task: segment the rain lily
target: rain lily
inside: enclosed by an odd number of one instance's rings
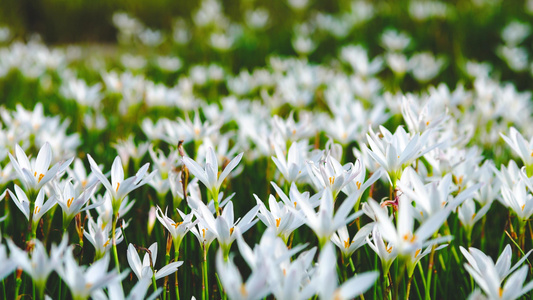
[[[45,192],[42,188],[38,193],[34,203],[34,207],[33,211],[30,211],[30,201],[27,196],[24,192],[19,186],[15,184],[15,195],[9,189],[8,191],[13,201],[29,222],[31,220],[32,235],[36,235],[35,234],[39,221],[45,213],[53,207],[57,202],[55,195],[51,197],[44,203]]]
[[[111,196],[114,215],[118,213],[122,200],[126,197],[128,193],[149,182],[157,170],[147,174],[149,163],[142,166],[136,174],[135,176],[124,179],[124,172],[119,155],[116,157],[113,163],[111,171],[111,183],[102,172],[96,163],[90,155],[87,155],[90,163],[92,172],[97,176],[99,180],[104,186]]]
[[[130,243],[128,247],[127,254],[128,263],[139,280],[146,278],[152,278],[152,268],[155,273],[154,274],[156,280],[167,276],[177,271],[178,267],[184,263],[181,261],[176,261],[169,264],[159,270],[155,270],[155,266],[157,258],[157,253],[158,247],[156,242],[151,245],[148,249],[151,252],[148,252],[144,255],[142,263],[136,250],[134,246]],[[149,270],[151,271],[145,271],[145,269]]]
[[[488,256],[481,251],[475,248],[470,247],[468,252],[464,247],[459,247],[468,262],[463,265],[483,291],[490,299],[516,299],[533,289],[533,282],[530,282],[524,286],[528,271],[528,267],[524,266],[520,267],[526,260],[532,250],[522,257],[515,265],[511,267],[511,259],[512,253],[510,245],[507,245],[498,259],[496,263]],[[505,284],[502,285],[505,280]]]
[[[35,160],[30,161],[28,157],[19,145],[15,146],[16,160],[9,152],[9,157],[12,164],[17,173],[19,178],[28,192],[36,192],[40,190],[42,186],[43,186],[51,180],[59,173],[63,172],[70,164],[74,160],[72,158],[65,162],[60,162],[56,164],[49,169],[52,159],[52,153],[50,144],[47,141],[41,148]]]
[[[372,223],[366,225],[359,229],[356,235],[351,239],[350,238],[347,226],[345,225],[339,228],[336,233],[332,234],[331,240],[341,251],[344,260],[349,259],[352,254],[359,248],[365,244],[366,244],[368,236],[372,230],[373,226]]]
[[[229,162],[226,167],[218,177],[218,162],[214,150],[210,147],[206,154],[206,162],[204,168],[203,168],[197,163],[189,157],[183,157],[183,161],[191,173],[199,179],[206,187],[215,201],[216,210],[218,216],[218,193],[223,182],[229,174],[238,164],[242,158],[243,153],[241,153]]]
[[[528,176],[533,176],[533,138],[527,141],[518,130],[511,126],[510,131],[510,137],[506,136],[502,133],[499,134],[504,140],[515,152],[519,156],[526,167]]]

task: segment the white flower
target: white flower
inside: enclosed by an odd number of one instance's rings
[[[47,280],[52,271],[62,262],[63,254],[67,246],[68,239],[65,234],[59,246],[53,245],[52,246],[49,256],[45,247],[42,242],[36,239],[31,242],[35,245],[30,257],[28,256],[28,252],[20,249],[10,240],[8,240],[8,244],[11,254],[12,261],[16,263],[16,265],[29,275],[30,275],[40,294],[43,295]]]
[[[293,142],[291,145],[287,154],[287,160],[285,154],[277,143],[274,144],[274,148],[276,155],[271,157],[280,173],[281,173],[287,182],[291,183],[297,181],[305,175],[306,171],[304,161],[305,155],[301,155],[306,153],[307,142]]]
[[[378,203],[371,199],[368,201],[375,215],[379,230],[384,239],[393,246],[400,256],[410,256],[420,249],[429,245],[437,243],[443,240],[449,240],[447,237],[429,240],[433,235],[441,226],[451,212],[450,208],[446,208],[441,210],[421,223],[422,224],[414,231],[414,224],[413,208],[410,203],[410,201],[403,197],[400,197],[398,206],[397,223],[395,227],[386,212],[382,209]]]
[[[259,212],[258,217],[268,228],[272,228],[280,238],[281,237],[287,243],[290,235],[293,231],[301,226],[304,222],[299,218],[295,217],[295,214],[283,202],[277,202],[273,195],[269,195],[269,206],[270,210],[268,210],[263,202],[254,194],[256,200],[259,207]]]
[[[341,286],[338,286],[335,251],[331,243],[327,243],[323,248],[320,254],[318,262],[318,266],[313,276],[311,284],[316,286],[320,299],[353,299],[368,290],[375,282],[379,275],[379,272],[375,271],[366,272],[358,274],[344,282]]]
[[[505,136],[504,134],[500,133],[501,136],[504,140],[515,152],[519,156],[526,167],[528,171],[528,175],[531,176],[533,171],[533,138],[528,142],[514,127],[510,127],[510,137]]]
[[[176,208],[182,220],[181,222],[176,222],[167,216],[167,211],[163,216],[163,213],[159,206],[157,207],[156,216],[157,218],[164,227],[168,230],[171,235],[173,239],[176,250],[178,249],[186,233],[198,223],[198,220],[192,221],[194,214],[192,213],[185,215],[180,209]]]
[[[128,193],[145,184],[155,175],[156,170],[149,174],[146,173],[149,167],[149,163],[142,166],[136,174],[135,176],[124,179],[124,172],[119,155],[116,157],[113,163],[111,171],[111,183],[102,172],[92,157],[88,154],[89,163],[90,163],[92,171],[95,174],[111,196],[112,200],[113,212],[117,214],[122,201]]]
[[[56,197],[54,196],[50,197],[45,203],[44,200],[45,192],[42,188],[37,195],[35,202],[34,210],[30,212],[30,201],[27,196],[24,192],[19,186],[15,184],[15,195],[9,189],[8,191],[15,204],[28,220],[30,220],[30,214],[32,214],[32,230],[35,231],[39,222],[43,215],[57,203]]]
[[[387,275],[392,264],[398,255],[397,252],[393,246],[389,244],[386,244],[382,238],[379,229],[376,223],[373,227],[371,238],[370,236],[366,236],[367,244],[379,257],[381,261],[382,270],[385,277]]]
[[[47,141],[41,148],[35,160],[30,161],[28,157],[19,145],[16,145],[16,160],[9,152],[9,157],[12,163],[12,164],[24,186],[29,191],[39,191],[43,185],[44,185],[54,178],[57,174],[62,172],[69,166],[73,159],[73,157],[66,162],[61,162],[56,164],[49,169],[52,159],[51,145]]]
[[[348,163],[342,166],[339,161],[334,158],[328,153],[324,160],[319,161],[317,165],[311,161],[307,162],[310,169],[308,172],[311,179],[314,185],[317,190],[326,189],[330,189],[332,193],[333,198],[336,199],[341,190],[353,180],[358,175],[364,171],[361,161],[357,159],[356,164]]]
[[[512,251],[510,245],[507,245],[498,259],[496,263],[488,256],[476,248],[469,248],[469,251],[462,247],[459,248],[469,263],[464,264],[465,268],[474,279],[479,286],[490,299],[516,299],[533,289],[533,282],[529,282],[526,286],[523,286],[527,276],[528,270],[527,266],[518,267],[525,262],[532,249],[511,268],[511,261]],[[501,286],[505,279],[505,285]]]
[[[155,270],[155,266],[157,257],[157,253],[158,247],[156,242],[151,245],[148,249],[151,252],[148,252],[144,255],[142,263],[136,250],[134,246],[130,243],[127,250],[127,256],[128,262],[133,271],[139,280],[146,278],[152,278],[152,267],[156,273],[154,275],[156,280],[167,276],[175,272],[183,263],[182,261],[173,262],[167,265],[159,270]]]
[[[183,157],[183,161],[191,173],[199,179],[207,188],[212,194],[212,198],[218,196],[219,191],[222,184],[224,180],[229,174],[238,164],[242,158],[243,154],[242,152],[228,163],[228,164],[219,177],[218,174],[218,162],[214,150],[210,147],[206,154],[206,162],[204,168],[203,168],[197,163],[189,157]]]
[[[195,210],[197,217],[209,231],[215,235],[227,258],[231,246],[237,235],[235,232],[236,229],[241,234],[245,232],[255,224],[258,220],[254,219],[259,209],[258,204],[253,208],[242,218],[240,218],[236,221],[234,220],[233,203],[230,200],[224,208],[222,214],[215,219],[212,213],[204,203],[200,202],[196,203],[197,209]]]
[[[267,276],[265,276],[267,269],[266,263],[264,261],[260,263],[258,268],[254,269],[248,280],[244,283],[241,275],[237,267],[233,262],[232,258],[226,260],[222,250],[217,251],[216,263],[217,273],[219,274],[219,278],[229,299],[234,299],[238,300],[245,299],[261,299],[267,296],[270,292],[267,283]]]
[[[99,259],[103,257],[106,252],[112,247],[112,243],[110,235],[112,228],[111,224],[103,222],[102,218],[98,218],[96,223],[91,216],[89,218],[87,227],[89,231],[84,231],[84,235],[87,240],[94,246],[95,250],[95,259]],[[116,242],[117,246],[123,239],[121,227],[117,227],[115,232],[116,236]],[[127,225],[123,225],[124,229]]]
[[[61,278],[70,289],[73,300],[83,300],[88,299],[92,292],[109,285],[120,278],[116,271],[107,272],[109,264],[109,255],[106,255],[101,259],[93,263],[90,267],[84,266],[79,266],[70,249],[65,254],[63,261],[56,269]]]
[[[339,228],[336,233],[332,234],[331,241],[340,249],[344,259],[349,259],[352,254],[359,248],[367,242],[367,238],[373,228],[373,224],[367,224],[358,230],[357,234],[351,239],[350,238],[347,226],[345,225]]]
[[[319,240],[319,245],[324,246],[329,241],[335,232],[338,229],[362,215],[362,211],[349,215],[353,208],[357,200],[357,198],[353,195],[344,200],[337,210],[337,211],[334,215],[334,202],[332,193],[330,189],[326,188],[322,195],[318,212],[316,212],[313,206],[306,199],[302,198],[299,204],[300,208],[300,211],[290,207],[299,218],[303,218],[304,222],[314,231]]]
[[[69,224],[76,215],[82,211],[88,210],[93,208],[102,204],[102,202],[89,205],[84,208],[82,208],[89,200],[93,194],[97,185],[95,181],[92,186],[87,187],[81,194],[77,194],[72,183],[69,181],[64,184],[64,188],[62,190],[57,182],[53,182],[56,195],[57,202],[62,209],[63,213],[63,228],[66,229]]]

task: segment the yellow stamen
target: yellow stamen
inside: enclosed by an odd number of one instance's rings
[[[35,215],[39,213],[41,209],[37,206],[35,206],[34,215]]]
[[[87,180],[82,180],[81,184],[83,188],[85,188],[87,184]]]
[[[390,254],[392,251],[392,246],[388,247],[386,247],[386,251]]]
[[[476,216],[476,214],[475,212],[472,216],[472,219],[473,221]]]
[[[202,233],[204,240],[205,238],[205,234],[208,229],[202,229]]]
[[[523,211],[525,207],[525,205],[524,203],[521,207],[522,212]]]
[[[345,240],[347,241],[344,241],[344,246],[346,249],[349,248],[349,247],[351,243],[350,244],[349,240]]]
[[[428,120],[426,123],[426,126],[429,126],[430,122]]]
[[[170,224],[176,228],[184,222],[178,222],[176,223]]]
[[[294,206],[296,209],[297,203],[297,202],[294,202]]]
[[[110,241],[110,240],[109,238],[103,246],[106,247],[109,245]]]
[[[117,184],[116,192],[118,192],[119,186],[120,188],[120,184],[118,181]]]
[[[199,135],[200,133],[200,129],[199,128],[195,128],[194,131],[195,135]]]
[[[281,218],[277,218],[276,221],[276,227],[279,228],[280,224]]]
[[[294,128],[292,131],[292,135],[295,135],[296,134],[296,130]]]
[[[331,185],[333,185],[335,180],[335,176],[331,176],[333,177],[329,177],[330,186]]]
[[[230,235],[233,233],[234,229],[234,227],[230,228]]]
[[[241,284],[240,291],[241,294],[245,297],[247,297],[247,293],[246,288],[244,284]]]
[[[503,292],[503,290],[500,286],[499,291],[499,297],[502,298]]]
[[[44,176],[44,174],[39,174],[38,179],[38,183],[40,183],[40,182]],[[35,172],[34,175],[34,177],[37,177],[37,172]]]
[[[72,197],[71,199],[70,197],[67,201],[67,206],[69,209],[72,204],[74,199],[74,198]]]
[[[359,190],[361,187],[361,182],[357,181],[356,180],[356,185]]]
[[[420,253],[421,249],[417,249],[414,256],[416,258]]]

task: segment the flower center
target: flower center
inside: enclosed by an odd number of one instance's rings
[[[281,218],[277,218],[276,221],[276,227],[279,228],[280,224]]]
[[[37,177],[37,172],[34,173],[34,177],[36,177],[37,179],[38,176],[38,182],[39,184],[40,182],[44,176],[44,174],[39,174],[39,177],[38,175]]]
[[[74,199],[73,197],[72,197],[68,199],[67,202],[67,206],[69,209],[72,204]]]
[[[176,222],[178,223],[173,223],[170,225],[175,226],[173,227],[177,229],[179,225],[180,225],[184,222]],[[204,234],[205,236],[205,233]]]

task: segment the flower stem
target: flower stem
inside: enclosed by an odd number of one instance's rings
[[[207,262],[207,249],[205,243],[202,248],[203,248],[203,265],[202,263],[203,271],[203,282],[202,286],[203,290],[203,299],[205,300],[209,299],[208,282]]]
[[[178,279],[178,270],[176,270],[175,275],[175,285],[176,299],[179,300],[180,298],[179,292]],[[179,259],[179,247],[175,247],[175,260],[173,261],[177,262]]]
[[[120,275],[120,267],[119,262],[117,249],[116,244],[116,225],[118,218],[118,212],[113,214],[112,225],[112,243],[113,253],[115,264],[115,266],[118,274],[119,273]],[[122,283],[120,280],[120,284],[122,288]]]

